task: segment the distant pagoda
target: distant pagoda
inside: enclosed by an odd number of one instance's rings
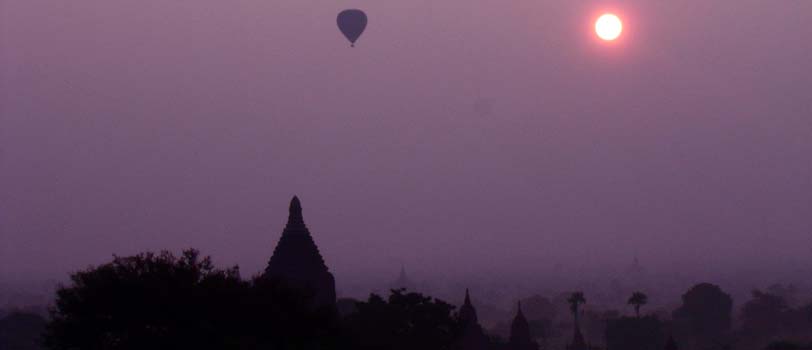
[[[304,222],[301,203],[295,195],[290,202],[288,222],[274,251],[263,276],[267,278],[277,279],[295,288],[304,289],[313,293],[313,306],[335,306],[336,301],[335,282]]]
[[[539,345],[531,336],[529,324],[522,312],[520,301],[518,304],[518,311],[511,325],[511,329],[510,336],[507,348],[511,350],[539,350]]]
[[[390,287],[393,289],[405,289],[410,292],[414,292],[417,291],[416,284],[408,277],[406,273],[405,266],[402,266],[398,277],[395,281],[391,283]]]
[[[453,349],[460,350],[484,350],[489,348],[489,338],[484,333],[478,321],[476,311],[471,302],[468,290],[466,289],[465,297],[463,305],[460,308],[458,316],[462,328],[460,337],[457,342],[453,347]]]

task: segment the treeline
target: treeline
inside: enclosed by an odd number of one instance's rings
[[[128,257],[116,257],[109,263],[72,274],[69,284],[59,288],[48,321],[39,316],[15,312],[0,320],[0,349],[291,349],[458,349],[466,325],[453,305],[428,296],[403,290],[394,290],[387,296],[372,295],[365,301],[340,299],[335,306],[315,307],[309,291],[290,288],[280,281],[257,277],[243,279],[237,267],[219,269],[195,250],[186,250],[179,257],[165,251],[159,254],[146,253]],[[681,305],[666,319],[646,313],[647,296],[642,292],[633,293],[627,301],[636,311],[634,316],[621,316],[616,312],[607,312],[598,317],[579,308],[588,302],[586,293],[576,292],[567,297],[575,328],[581,327],[586,333],[599,334],[602,341],[585,345],[590,349],[622,350],[651,349],[729,349],[812,350],[812,304],[794,308],[782,296],[754,290],[752,299],[742,305],[740,319],[733,320],[733,299],[718,286],[702,283],[683,293]],[[528,326],[543,348],[559,348],[546,346],[545,339],[553,329],[549,321],[531,312],[528,316]],[[485,349],[510,349],[510,341],[487,336]],[[566,335],[568,346],[577,343],[577,337]],[[567,334],[580,335],[580,331],[570,330]]]
[[[459,331],[454,307],[448,303],[418,294],[397,290],[386,298],[372,294],[367,301],[339,304],[346,314],[342,317],[337,307],[315,307],[310,301],[311,292],[288,288],[282,282],[259,277],[242,280],[238,268],[216,269],[208,257],[202,258],[196,250],[187,250],[179,258],[167,252],[156,254],[147,253],[129,257],[115,257],[111,263],[72,274],[71,285],[59,288],[50,321],[44,331],[44,345],[51,349],[333,349],[446,349],[453,342]]]

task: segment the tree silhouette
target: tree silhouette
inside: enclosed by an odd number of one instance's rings
[[[695,339],[706,343],[710,341],[716,342],[722,339],[731,328],[731,318],[733,302],[731,297],[717,286],[709,283],[703,283],[694,286],[682,296],[683,304],[673,312],[674,321],[686,326]]]
[[[579,319],[578,316],[579,306],[587,302],[583,293],[584,292],[573,292],[567,300],[570,305],[570,310],[573,314],[575,322],[577,328]]]
[[[769,338],[776,335],[787,327],[788,319],[791,314],[790,309],[786,302],[782,297],[768,293],[762,292],[755,289],[752,293],[752,299],[746,302],[741,309],[741,319],[742,323],[741,328],[744,333],[751,337]]]
[[[251,281],[242,281],[236,267],[224,270],[215,269],[209,257],[201,258],[196,250],[186,250],[179,258],[166,251],[159,254],[147,253],[129,257],[115,257],[112,262],[71,275],[72,285],[59,287],[51,319],[46,329],[46,345],[52,349],[278,349],[282,348],[313,349],[323,348],[338,340],[333,322],[334,309],[312,309],[309,295],[272,279],[256,278]]]
[[[346,326],[357,343],[353,348],[368,349],[391,349],[395,350],[420,349],[448,349],[456,339],[460,330],[459,324],[453,315],[454,306],[440,300],[412,292],[408,293],[402,289],[394,289],[386,300],[376,294],[372,294],[367,301],[357,303],[357,311],[345,319]]]
[[[634,306],[637,318],[640,318],[640,308],[648,302],[648,298],[647,295],[641,292],[634,292],[630,298],[628,299],[627,303]]]
[[[42,341],[41,337],[46,325],[46,320],[38,314],[17,311],[13,311],[8,315],[0,319],[0,349],[21,350],[34,350],[42,348]]]
[[[666,344],[666,339],[662,322],[653,316],[648,316],[644,317],[623,317],[616,319],[607,321],[605,336],[606,346],[607,349],[640,350],[657,349],[664,349]]]
[[[195,347],[229,341],[225,330],[229,329],[228,321],[237,315],[229,315],[238,305],[228,302],[233,299],[227,296],[243,287],[237,269],[219,270],[214,268],[209,258],[200,258],[196,250],[186,250],[179,259],[168,252],[157,254],[147,253],[129,257],[115,257],[111,263],[76,273],[71,276],[72,286],[58,288],[55,307],[46,334],[46,344],[53,349],[91,348],[122,349],[173,347]]]

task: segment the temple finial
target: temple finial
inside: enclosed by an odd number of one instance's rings
[[[290,202],[289,211],[288,225],[294,224],[295,225],[303,225],[304,223],[303,219],[301,203],[297,196],[294,196]]]

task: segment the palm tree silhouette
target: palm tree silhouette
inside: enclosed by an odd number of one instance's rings
[[[587,302],[584,296],[583,292],[573,292],[567,300],[570,305],[570,309],[574,316],[574,319],[577,327],[578,324],[578,313],[579,305]]]
[[[641,292],[634,292],[630,298],[629,298],[627,303],[630,305],[634,305],[637,318],[640,318],[640,307],[648,303],[647,302],[648,300],[647,295]]]

